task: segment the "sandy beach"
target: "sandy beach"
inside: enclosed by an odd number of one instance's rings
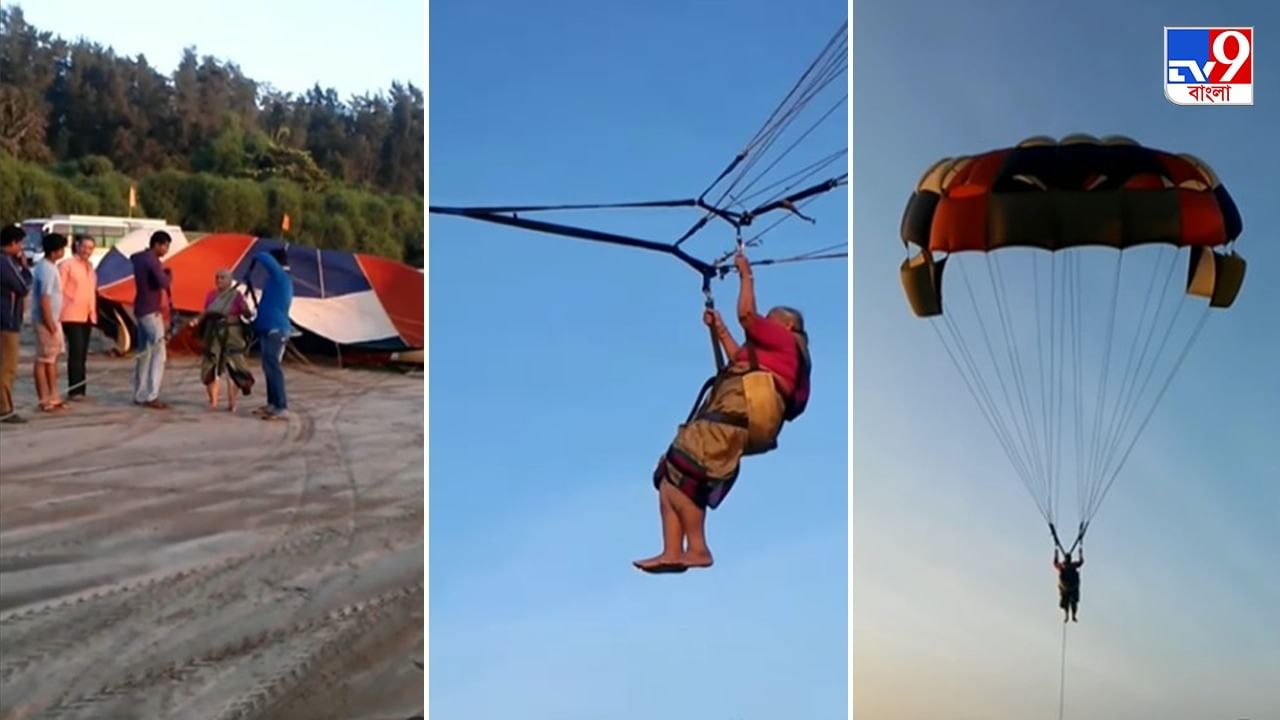
[[[25,426],[0,426],[0,720],[47,718],[141,719],[403,720],[420,712],[425,678],[415,663],[423,658],[423,375],[290,364],[286,367],[292,416],[288,423],[265,423],[250,415],[262,403],[265,389],[255,362],[256,388],[235,414],[208,410],[195,358],[170,356],[162,398],[173,406],[162,412],[132,406],[128,392],[132,361],[91,355],[88,372],[90,401],[53,415],[36,413],[29,344],[25,346],[16,392]]]

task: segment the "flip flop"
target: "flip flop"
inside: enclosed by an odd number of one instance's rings
[[[681,563],[661,563],[656,565],[644,566],[637,562],[633,562],[633,566],[642,571],[651,574],[679,574],[687,571],[689,568]]]

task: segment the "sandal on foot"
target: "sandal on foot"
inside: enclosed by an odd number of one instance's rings
[[[686,572],[689,568],[681,563],[677,562],[661,563],[647,566],[642,565],[638,562],[633,562],[633,566],[642,571],[651,574],[676,574]]]

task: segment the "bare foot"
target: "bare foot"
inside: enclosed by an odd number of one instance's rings
[[[681,564],[690,568],[708,568],[712,566],[714,561],[710,551],[703,551],[697,552],[693,551],[689,551],[684,554],[680,560]]]
[[[673,573],[684,572],[687,568],[682,564],[681,559],[678,555],[661,554],[656,556],[633,562],[633,566],[645,572],[652,573]]]

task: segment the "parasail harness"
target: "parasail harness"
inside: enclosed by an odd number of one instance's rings
[[[1052,522],[1048,524],[1055,547],[1070,559],[1075,550],[1082,545],[1089,524],[1087,520],[1079,524],[1077,534],[1069,549],[1064,548],[1057,531],[1056,524]]]

